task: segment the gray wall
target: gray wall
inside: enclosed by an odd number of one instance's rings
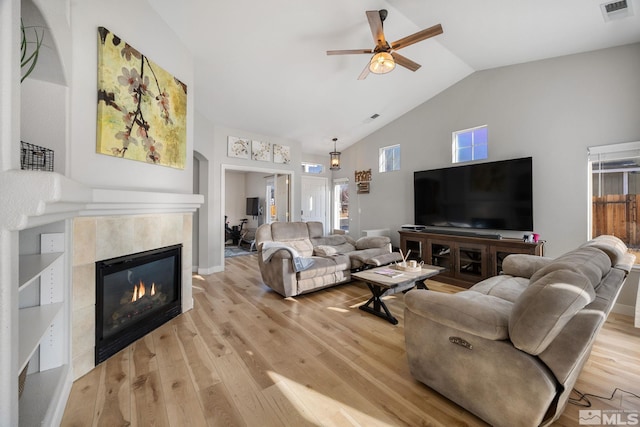
[[[413,171],[451,166],[451,132],[485,124],[489,126],[489,161],[532,156],[534,165],[534,229],[546,242],[545,251],[548,256],[557,256],[584,242],[588,235],[588,213],[589,205],[587,162],[587,147],[591,146],[640,140],[640,43],[620,47],[477,72],[372,135],[343,151],[343,170],[334,173],[334,178],[345,176],[351,179],[351,232],[359,237],[361,229],[386,228],[397,230],[402,224],[413,223]],[[378,148],[396,143],[401,143],[401,171],[381,174],[377,172]],[[353,178],[353,170],[373,169],[370,194],[357,195]],[[626,285],[625,300],[630,300],[634,292]],[[398,233],[391,233],[394,244],[400,243]]]

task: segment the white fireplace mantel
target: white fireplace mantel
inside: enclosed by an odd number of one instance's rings
[[[129,215],[154,213],[195,212],[204,201],[204,196],[197,194],[167,193],[154,191],[136,191],[120,189],[106,189],[92,188],[54,172],[11,170],[0,172],[0,192],[4,201],[0,206],[0,228],[15,231],[78,216],[115,215]]]

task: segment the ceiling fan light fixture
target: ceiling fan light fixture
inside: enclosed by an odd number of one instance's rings
[[[387,52],[377,52],[372,58],[370,62],[369,69],[372,73],[377,74],[383,74],[387,73],[391,71],[395,68],[395,62],[391,54]]]

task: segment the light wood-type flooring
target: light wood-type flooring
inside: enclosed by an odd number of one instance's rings
[[[399,322],[396,326],[356,308],[370,296],[363,283],[356,282],[285,300],[261,282],[256,255],[227,258],[225,272],[193,279],[195,308],[171,321],[112,357],[75,382],[62,421],[63,426],[366,426],[470,426],[485,425],[482,421],[412,378],[406,360],[403,330],[403,293],[385,300]],[[576,385],[581,392],[608,395],[617,387],[640,394],[640,329],[633,329],[631,317],[612,314],[600,334],[591,356]],[[640,399],[617,393],[612,402],[591,398],[592,409],[615,409],[640,410]],[[569,405],[556,425],[577,427],[579,406]],[[455,292],[461,289],[431,281],[427,283],[434,291]]]

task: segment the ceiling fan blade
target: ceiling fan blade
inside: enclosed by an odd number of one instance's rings
[[[361,73],[358,78],[358,80],[364,80],[368,75],[370,71],[369,67],[369,63],[367,63],[367,64]]]
[[[327,55],[335,55],[354,54],[372,54],[374,50],[370,49],[354,49],[352,50],[331,50],[327,51]]]
[[[408,36],[398,40],[392,43],[391,47],[393,50],[397,50],[426,39],[443,33],[442,25],[438,24],[431,27],[420,31]]]
[[[401,55],[396,52],[392,52],[391,54],[396,64],[400,65],[414,72],[421,67],[421,65]]]
[[[382,20],[380,15],[380,11],[375,10],[373,11],[366,11],[367,16],[371,30],[373,38],[377,46],[386,46],[388,42],[386,42],[383,31],[383,25]]]

